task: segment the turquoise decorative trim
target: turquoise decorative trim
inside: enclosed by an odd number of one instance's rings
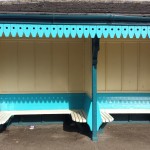
[[[56,94],[0,94],[0,111],[5,110],[5,111],[18,110],[46,110],[63,109],[82,109],[83,107],[85,94],[83,93],[71,93],[73,94],[65,93],[58,93]]]
[[[99,102],[99,107],[102,109],[150,109],[150,93],[99,93],[97,96],[98,104]]]
[[[103,38],[108,38],[108,37],[112,38],[116,37],[117,38],[121,38],[121,37],[125,38],[129,37],[130,38],[146,38],[146,37],[150,38],[150,26],[124,26],[104,25],[46,25],[24,24],[0,24],[0,36],[1,38],[3,34],[6,37],[13,36],[11,37],[15,37],[17,36],[22,37],[24,36],[28,38],[28,37],[32,36],[33,38],[37,37],[37,36],[41,38],[43,37],[50,38],[48,37],[56,38],[57,35],[60,38],[64,37],[67,38],[71,37],[74,38],[77,36],[78,38],[82,38],[83,36],[86,38],[90,37],[93,38],[97,35],[98,38],[105,37]]]

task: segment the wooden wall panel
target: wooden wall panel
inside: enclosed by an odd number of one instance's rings
[[[0,49],[0,91],[3,92],[11,91],[12,92],[16,92],[18,88],[18,82],[17,65],[17,42],[15,41],[10,41],[8,42],[4,41],[0,43],[1,44]]]
[[[84,51],[85,59],[85,92],[90,96],[92,96],[92,51],[91,46],[92,48],[91,41],[90,39],[85,39]]]
[[[138,92],[143,91],[141,92],[146,92],[150,91],[150,77],[149,79],[150,73],[150,44],[148,39],[101,39],[101,46],[99,55],[98,60],[98,92]]]
[[[58,43],[53,43],[53,49],[52,53],[53,57],[52,62],[52,84],[53,90],[51,91],[58,92],[67,92],[68,90],[68,44],[66,43],[61,43],[61,41],[58,45]]]
[[[138,74],[137,76],[138,66],[138,43],[136,42],[127,42],[129,43],[125,42],[127,43],[123,43],[123,54],[122,58],[123,60],[122,64],[123,62],[122,69],[122,90],[125,91],[136,91],[137,89],[137,82],[138,78],[137,80]]]
[[[109,42],[111,43],[107,43],[106,52],[106,90],[110,91],[112,90],[116,91],[117,90],[121,90],[121,44],[119,43],[112,42],[114,43]]]
[[[91,39],[67,39],[55,39],[57,40],[47,39],[2,39],[0,42],[0,93],[17,93],[52,92],[85,92],[91,95],[91,83],[92,85],[91,76],[91,57]],[[98,57],[98,92],[128,92],[149,91],[150,89],[150,58],[150,45],[149,40],[145,39],[134,40],[128,39],[127,40],[121,39],[101,39],[101,44],[100,51]]]
[[[140,91],[146,90],[150,90],[150,43],[148,42],[142,42],[144,43],[140,43],[140,57],[139,62],[140,60],[139,65],[139,83],[138,90],[142,90]]]
[[[84,52],[85,44],[83,39],[77,40],[79,39],[58,39],[54,40],[50,39],[51,40],[43,39],[12,39],[2,39],[0,42],[0,71],[1,69],[0,76],[0,92],[17,93],[23,93],[46,92],[84,92],[85,84],[85,67],[84,69],[85,64],[84,57],[85,57]]]
[[[53,92],[85,92],[85,58],[84,60],[85,55],[84,53],[85,47],[89,47],[89,42],[84,43],[85,39],[54,39],[14,39],[8,38],[10,39],[2,39],[0,42],[0,92],[3,93],[22,93]],[[88,73],[88,80],[90,84],[92,74]],[[87,87],[91,92],[91,85]],[[91,61],[87,64],[91,66]],[[87,67],[88,69],[92,69],[88,66]],[[91,72],[91,70],[88,71]]]
[[[84,90],[84,47],[83,43],[69,43],[69,92],[75,91],[78,92],[78,91],[83,92]]]
[[[35,52],[36,58],[35,56],[36,61],[35,64],[36,74],[35,78],[36,76],[35,82],[36,80],[36,91],[38,92],[42,92],[40,91],[45,92],[52,91],[52,43],[44,42],[35,42]]]
[[[105,84],[106,80],[105,76],[107,75],[105,75],[106,69],[105,67],[106,63],[105,65],[106,58],[105,60],[106,56],[106,43],[102,42],[101,44],[100,42],[100,50],[98,54],[98,65],[97,69],[98,69],[97,76],[98,78],[97,79],[98,87],[97,85],[98,91],[102,91],[100,90],[104,91],[106,89]]]
[[[34,91],[35,91],[35,58],[34,43],[31,41],[19,41],[18,44],[18,73],[19,87],[19,91],[27,92]]]

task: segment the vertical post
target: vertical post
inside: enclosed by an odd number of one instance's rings
[[[97,60],[99,48],[99,38],[97,38],[97,35],[96,37],[92,39],[92,139],[93,141],[97,141],[98,140],[97,131]]]

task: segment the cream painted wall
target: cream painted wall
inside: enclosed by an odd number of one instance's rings
[[[85,49],[84,47],[85,51],[85,91],[91,98],[92,94],[92,49],[91,40],[89,39],[85,41]]]
[[[126,39],[128,40],[120,39],[101,39],[101,44],[98,62],[98,92],[118,92],[133,92],[144,91],[142,92],[150,91],[150,43],[149,39]]]
[[[81,92],[87,92],[91,97],[91,63],[92,59],[91,50],[91,39],[26,39],[24,38],[20,39],[8,38],[10,39],[2,38],[0,41],[0,93],[30,93],[61,92],[74,92],[72,93]],[[101,39],[100,50],[98,57],[98,92],[127,92],[150,91],[150,48],[150,44],[148,39],[143,40],[127,39],[128,40],[120,39]]]
[[[90,64],[89,58],[91,60],[90,49],[91,51],[89,39],[14,39],[8,38],[10,39],[1,39],[0,42],[0,93],[18,93],[55,92],[85,92],[85,89],[88,93],[92,87],[90,87],[91,81],[90,83],[91,78],[89,72],[91,71],[89,66]]]

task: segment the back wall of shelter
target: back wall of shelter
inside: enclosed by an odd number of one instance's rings
[[[38,39],[24,38],[20,39],[16,38],[2,38],[0,41],[0,93],[69,93],[81,93],[85,92],[91,95],[91,40],[89,39]],[[98,92],[145,92],[150,91],[150,44],[148,39],[100,39],[100,48],[98,60]]]
[[[91,93],[91,48],[91,44],[89,39],[38,39],[40,38],[34,39],[29,39],[25,38],[21,39],[13,38],[2,38],[0,41],[0,93],[69,93],[82,93],[87,91],[87,93]]]
[[[146,92],[150,91],[150,44],[149,39],[102,39],[101,41],[101,45],[100,49],[98,67],[98,92],[113,92],[111,91],[118,92]]]

